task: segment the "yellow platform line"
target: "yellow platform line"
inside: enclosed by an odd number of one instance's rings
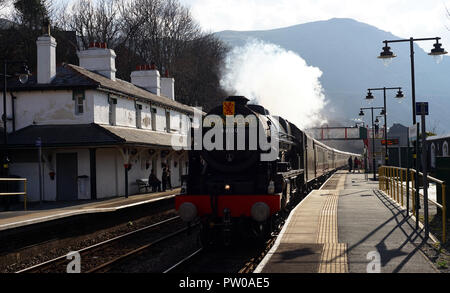
[[[338,190],[343,189],[347,175],[343,174],[339,178],[337,186],[337,190],[323,190],[322,196],[328,196],[322,207],[319,219],[317,239],[317,243],[323,244],[323,249],[319,269],[319,273],[348,273],[347,244],[342,243],[338,243],[338,232],[337,211],[339,198],[339,194]]]

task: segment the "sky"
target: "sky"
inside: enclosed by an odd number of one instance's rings
[[[180,2],[189,7],[194,17],[205,30],[214,32],[225,30],[263,30],[289,26],[313,21],[326,20],[332,18],[351,18],[374,26],[404,38],[442,37],[444,48],[450,48],[450,19],[447,14],[447,6],[450,11],[450,0],[379,0],[375,1],[361,0],[180,0]],[[431,44],[423,44],[417,43],[428,51],[432,48]]]
[[[442,37],[444,48],[450,48],[450,18],[447,12],[447,7],[450,11],[450,0],[319,0],[178,0],[184,5],[191,8],[192,14],[204,30],[214,32],[225,30],[264,30],[289,26],[313,21],[326,20],[332,18],[352,18],[358,21],[366,23],[404,38]],[[430,44],[419,42],[418,45],[428,51],[432,48]],[[54,0],[56,4],[73,2],[75,0]]]

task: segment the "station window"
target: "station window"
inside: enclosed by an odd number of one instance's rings
[[[157,109],[155,108],[151,108],[151,126],[153,131],[156,131],[156,121]]]
[[[109,121],[110,125],[116,125],[116,111],[117,99],[115,98],[109,98]]]
[[[85,98],[84,91],[80,90],[76,90],[78,91],[73,91],[73,99],[75,103],[75,114],[78,115],[82,115],[84,112],[84,102]]]
[[[142,128],[142,105],[138,104],[136,104],[136,128]]]
[[[168,110],[166,110],[166,132],[170,133],[171,129],[170,120],[170,111]]]

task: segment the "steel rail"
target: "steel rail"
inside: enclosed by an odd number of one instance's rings
[[[110,270],[114,265],[119,263],[130,257],[135,256],[140,253],[150,248],[151,247],[164,241],[179,235],[187,231],[193,227],[186,227],[177,231],[146,244],[141,246],[138,248],[128,252],[112,260],[91,269],[85,273],[105,272]]]
[[[189,260],[193,259],[196,256],[203,251],[203,248],[201,248],[196,251],[183,259],[172,266],[164,271],[163,273],[169,273],[180,266],[185,263]]]
[[[179,215],[160,222],[153,224],[147,226],[139,229],[107,240],[81,249],[76,252],[80,253],[84,253],[106,246],[130,236],[135,235],[139,233],[162,225],[180,218]],[[43,269],[50,266],[55,265],[67,260],[67,254],[66,254],[44,262],[38,264],[21,270],[15,273],[25,273],[38,272]]]

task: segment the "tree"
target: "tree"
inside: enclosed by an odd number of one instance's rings
[[[49,15],[50,2],[46,0],[16,0],[14,3],[16,21],[22,25],[33,31],[38,30],[42,27],[43,20],[48,19]]]
[[[220,70],[227,51],[223,43],[211,34],[204,33],[191,15],[189,9],[183,6],[176,0],[76,0],[71,8],[64,7],[58,10],[52,5],[52,0],[14,0],[14,19],[17,24],[12,30],[1,31],[0,57],[8,57],[8,59],[27,59],[31,68],[36,69],[36,40],[42,33],[42,23],[44,18],[48,17],[52,25],[51,34],[57,39],[57,63],[64,62],[78,64],[76,50],[88,49],[90,42],[105,42],[109,48],[114,49],[117,55],[116,62],[117,78],[130,81],[130,75],[137,65],[155,64],[162,74],[167,70],[175,80],[176,100],[187,104],[203,106],[207,109],[219,102],[225,94],[220,87]]]

